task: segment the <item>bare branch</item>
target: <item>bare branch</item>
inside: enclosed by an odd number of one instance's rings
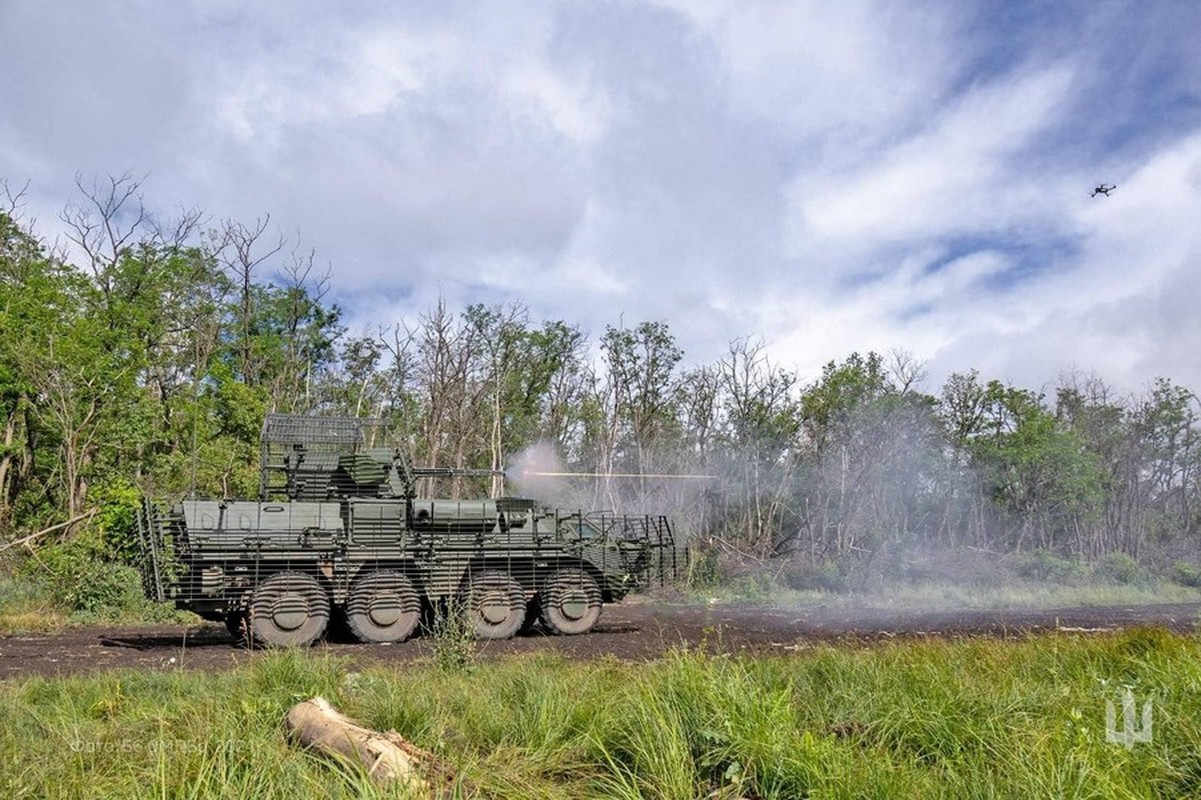
[[[17,218],[17,213],[24,205],[23,201],[28,190],[30,183],[28,179],[19,191],[13,192],[6,179],[0,178],[0,198],[3,202],[0,206],[0,211],[11,218]]]
[[[231,220],[226,220],[223,225],[222,232],[221,262],[232,275],[241,282],[249,281],[255,269],[284,249],[288,241],[281,233],[274,243],[268,244],[263,238],[270,223],[270,214],[255,220],[252,226]]]
[[[896,383],[900,394],[907,394],[921,384],[926,378],[925,363],[919,360],[911,353],[903,349],[895,348],[890,351],[889,355],[888,372]]]
[[[137,235],[152,224],[141,193],[143,178],[135,178],[128,173],[115,177],[109,174],[106,186],[97,178],[93,178],[91,186],[86,186],[81,173],[76,173],[75,183],[85,202],[79,205],[69,204],[60,214],[60,218],[67,226],[66,238],[83,252],[95,277],[100,280],[102,289],[107,293],[111,290],[110,280],[105,274],[117,265],[123,254]]]
[[[32,534],[12,541],[0,546],[0,552],[22,545],[29,547],[37,539],[56,531],[90,519],[98,513],[99,509],[93,509],[60,523],[56,524]]]

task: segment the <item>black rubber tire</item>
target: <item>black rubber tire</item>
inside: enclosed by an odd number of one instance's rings
[[[224,624],[228,631],[239,644],[245,640],[247,615],[245,611],[241,609],[236,609],[228,612],[224,619]]]
[[[389,643],[402,642],[412,636],[421,620],[421,598],[411,579],[402,573],[394,570],[382,570],[357,578],[350,587],[346,609],[346,620],[351,631],[360,641],[371,643]]]
[[[519,582],[506,573],[498,570],[488,570],[474,575],[470,578],[466,594],[464,609],[469,627],[478,638],[497,640],[511,638],[520,630],[525,620],[527,606],[524,589]]]
[[[541,589],[540,618],[544,626],[553,633],[561,635],[576,635],[586,633],[592,629],[600,617],[602,606],[602,597],[600,588],[595,579],[582,569],[561,569],[550,575]]]
[[[315,577],[295,572],[280,572],[266,579],[253,590],[249,606],[249,630],[256,643],[270,647],[300,647],[309,645],[321,637],[329,623],[330,603],[328,596]]]
[[[239,596],[231,597],[231,604],[223,619],[224,625],[237,644],[242,645],[246,644],[250,635],[249,628],[248,608],[250,599],[250,591],[244,591]]]

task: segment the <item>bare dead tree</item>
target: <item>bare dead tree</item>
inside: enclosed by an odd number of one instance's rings
[[[227,219],[222,226],[219,259],[234,285],[239,297],[237,326],[239,338],[236,348],[242,380],[249,385],[256,385],[261,377],[255,360],[253,343],[254,325],[254,299],[255,273],[263,264],[284,250],[288,240],[281,234],[270,238],[267,234],[271,215],[264,215],[250,225]]]
[[[903,349],[895,348],[890,351],[887,366],[887,371],[897,391],[902,394],[907,394],[916,389],[926,378],[926,365],[911,353]]]
[[[67,226],[67,238],[83,253],[97,283],[107,297],[111,292],[113,275],[122,255],[148,223],[148,215],[141,189],[144,178],[134,178],[129,172],[118,176],[109,175],[103,181],[95,175],[88,186],[81,173],[75,175],[75,184],[83,200],[78,204],[68,204],[60,214],[60,218]]]

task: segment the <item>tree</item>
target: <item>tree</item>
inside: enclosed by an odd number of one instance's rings
[[[632,329],[608,326],[600,342],[605,379],[595,396],[588,440],[599,473],[651,473],[666,465],[678,436],[676,413],[679,378],[676,369],[683,355],[665,322],[644,322]],[[621,494],[611,479],[600,477],[595,486],[596,498],[606,497],[612,505],[619,505]],[[643,481],[631,485],[639,499],[628,498],[640,506],[654,486]]]
[[[1155,381],[1150,394],[1139,405],[1133,417],[1133,427],[1141,443],[1144,457],[1142,475],[1149,487],[1148,501],[1154,516],[1153,524],[1157,535],[1164,536],[1179,534],[1194,536],[1198,529],[1195,497],[1201,468],[1201,429],[1197,412],[1198,398],[1192,391],[1161,378]]]
[[[38,401],[37,390],[27,370],[29,360],[24,354],[24,345],[39,341],[36,332],[47,330],[54,319],[62,280],[61,267],[48,257],[41,243],[28,231],[22,228],[15,216],[20,196],[12,197],[4,185],[5,195],[10,201],[5,210],[0,211],[0,330],[6,332],[0,338],[0,538],[10,525],[14,507],[24,490],[36,481],[34,469],[39,447],[39,441],[35,407]]]
[[[1062,424],[1043,404],[1041,395],[991,380],[984,391],[982,432],[968,441],[973,463],[987,495],[999,513],[998,546],[1017,551],[1027,548],[1056,549],[1081,553],[1086,530],[1100,519],[1104,472],[1096,455],[1088,449],[1077,433]]]
[[[771,365],[761,344],[739,339],[731,343],[727,354],[716,366],[715,373],[720,413],[723,486],[720,491],[723,534],[727,540],[740,541],[748,551],[763,558],[775,555],[791,544],[799,525],[796,500],[802,408],[796,395],[797,379],[795,373]]]
[[[894,353],[891,370],[881,355],[872,352],[865,356],[854,353],[842,363],[829,362],[819,380],[806,389],[801,398],[801,423],[808,447],[802,504],[811,557],[852,553],[874,554],[881,545],[920,539],[939,500],[935,480],[941,460],[941,436],[934,412],[936,399],[915,390],[922,370],[909,356]]]

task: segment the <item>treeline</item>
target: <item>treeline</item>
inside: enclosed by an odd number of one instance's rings
[[[381,417],[418,465],[505,469],[535,445],[555,453],[560,471],[599,474],[573,483],[564,501],[591,507],[660,510],[686,516],[699,540],[730,553],[761,559],[788,556],[812,563],[871,555],[895,545],[968,546],[1002,552],[1045,550],[1092,561],[1114,551],[1141,558],[1149,546],[1189,548],[1197,541],[1201,439],[1195,394],[1164,379],[1140,396],[1122,395],[1096,378],[1069,377],[1047,395],[969,373],[952,375],[934,395],[923,389],[921,365],[905,354],[851,354],[806,383],[794,369],[771,363],[757,342],[737,340],[717,363],[689,367],[666,322],[607,327],[593,345],[588,333],[565,321],[533,322],[521,305],[436,306],[420,316],[358,336],[347,331],[313,253],[274,233],[268,220],[212,222],[191,210],[168,222],[148,215],[136,181],[123,177],[86,184],[62,215],[69,242],[50,246],[21,217],[19,195],[0,207],[0,543],[89,515],[144,491],[164,497],[195,489],[204,494],[253,496],[257,490],[258,437],[264,415],[272,411]],[[438,490],[458,495],[505,490],[499,477],[489,484],[449,482]],[[715,478],[614,478],[612,474],[677,475],[685,472]]]

